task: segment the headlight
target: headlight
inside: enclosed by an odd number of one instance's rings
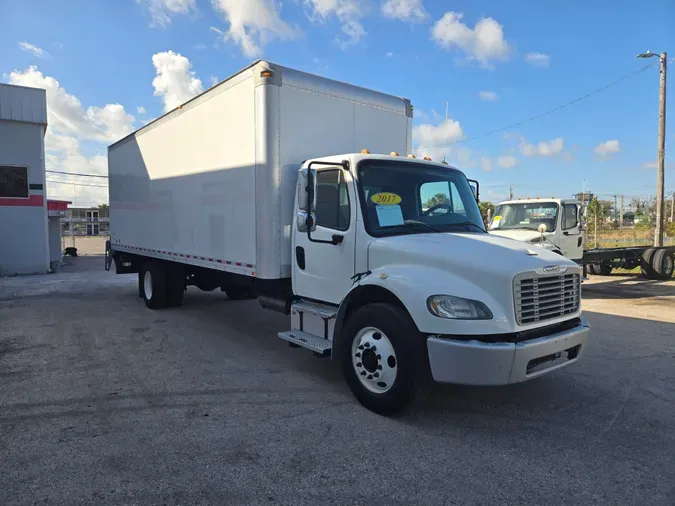
[[[493,316],[485,304],[479,301],[468,299],[447,295],[433,295],[427,299],[427,306],[429,311],[434,315],[441,318],[454,319],[491,319]]]

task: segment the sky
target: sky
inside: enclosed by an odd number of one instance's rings
[[[447,161],[481,183],[481,199],[496,202],[505,199],[514,184],[514,196],[567,197],[584,189],[606,198],[617,193],[636,198],[655,194],[659,87],[658,58],[635,59],[637,53],[669,51],[675,58],[675,0],[652,0],[648,8],[627,0],[544,2],[537,0],[215,0],[0,0],[0,77],[3,82],[47,89],[49,125],[45,141],[47,170],[107,175],[106,146],[258,59],[262,59],[410,99],[414,106],[413,148],[416,154]],[[106,179],[77,177],[48,173],[48,196],[87,206],[107,202]],[[667,153],[675,141],[675,124],[672,111],[666,119],[666,193],[675,191],[675,158]],[[671,96],[675,88],[675,74],[666,87]]]

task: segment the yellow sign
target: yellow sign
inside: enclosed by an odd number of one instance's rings
[[[380,205],[395,205],[399,204],[403,200],[399,195],[392,193],[384,192],[383,192],[372,195],[370,198],[373,203]]]
[[[499,215],[497,215],[493,217],[493,221],[499,221],[503,218]]]

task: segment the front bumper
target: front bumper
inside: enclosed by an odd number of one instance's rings
[[[516,343],[490,343],[433,337],[427,339],[429,361],[433,378],[436,382],[475,385],[502,385],[526,381],[574,363],[581,357],[587,343],[590,327],[587,321],[581,317],[581,324],[574,328],[539,338]]]

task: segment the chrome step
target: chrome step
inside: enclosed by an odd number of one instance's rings
[[[291,330],[293,331],[282,332],[278,333],[278,337],[287,341],[292,345],[300,346],[308,349],[321,356],[327,357],[331,355],[332,343],[326,339],[309,333],[298,330]]]
[[[338,310],[338,308],[331,306],[305,301],[300,301],[292,304],[291,311],[296,310],[294,311],[314,314],[325,319],[331,319],[336,317]]]

